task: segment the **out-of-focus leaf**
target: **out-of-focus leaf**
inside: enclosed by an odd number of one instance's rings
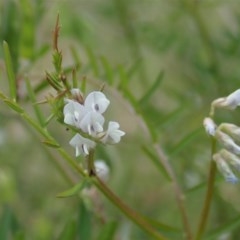
[[[91,216],[91,212],[86,208],[85,204],[81,201],[80,203],[79,210],[79,215],[77,227],[78,233],[78,240],[92,240],[92,231]]]
[[[93,72],[96,77],[99,77],[99,68],[97,58],[94,54],[94,53],[90,47],[86,47],[85,49],[89,60],[89,63]]]
[[[71,188],[63,192],[58,194],[57,197],[62,198],[70,197],[75,195],[81,191],[85,186],[86,185],[86,181],[82,180],[84,181],[82,181]]]
[[[41,110],[40,109],[38,104],[36,104],[36,97],[33,89],[31,85],[29,80],[27,79],[26,78],[26,83],[28,94],[29,97],[33,105],[33,106],[35,113],[36,116],[41,126],[44,126],[45,122],[43,114]]]
[[[101,56],[100,60],[101,60],[102,65],[104,69],[106,81],[110,84],[108,85],[112,85],[113,83],[113,76],[114,78],[113,70],[108,61],[104,56]]]
[[[29,0],[22,0],[18,2],[20,2],[21,12],[21,22],[22,20],[21,29],[20,48],[20,53],[22,57],[29,59],[33,59],[34,54],[35,42],[35,19],[33,5],[33,1]]]
[[[42,141],[42,143],[43,143],[49,147],[56,148],[60,148],[60,145],[50,141]]]
[[[12,0],[4,0],[2,4],[3,6],[1,13],[0,30],[0,35],[1,41],[5,41],[8,43],[10,51],[12,58],[12,63],[13,67],[12,68],[14,72],[15,74],[18,68],[19,44],[19,40],[20,36],[19,31],[20,24],[19,17],[19,13],[17,9],[17,5],[16,1]]]
[[[72,220],[68,221],[66,225],[65,225],[63,230],[61,234],[58,239],[59,240],[71,240],[76,239],[76,232],[77,234],[76,225],[76,220]]]
[[[239,216],[234,219],[233,219],[226,223],[222,226],[220,227],[208,234],[206,235],[208,236],[204,237],[204,240],[212,240],[219,239],[220,236],[225,233],[229,233],[236,229],[239,229],[240,227],[240,218]]]
[[[164,76],[164,72],[162,71],[161,71],[155,81],[150,88],[145,94],[139,101],[140,106],[144,105],[151,97],[158,88],[160,84],[161,83]]]
[[[142,149],[143,151],[149,158],[154,164],[162,175],[169,181],[171,181],[171,178],[165,169],[162,165],[159,159],[150,149],[145,146],[142,146]]]
[[[200,127],[186,135],[177,145],[173,147],[173,148],[170,152],[171,154],[170,155],[172,156],[177,154],[178,153],[184,148],[192,141],[202,132],[202,126]]]
[[[16,101],[17,94],[16,87],[16,80],[14,71],[12,62],[12,58],[10,52],[8,44],[5,40],[3,43],[3,45],[4,53],[6,69],[7,69],[8,80],[9,84],[10,96],[12,100]]]
[[[0,239],[8,239],[9,234],[11,230],[11,221],[12,215],[11,210],[7,207],[5,207],[0,220]]]
[[[118,225],[116,221],[113,221],[111,222],[103,224],[105,225],[103,226],[98,238],[96,239],[99,240],[110,240],[114,239],[114,235],[117,229],[117,225]]]

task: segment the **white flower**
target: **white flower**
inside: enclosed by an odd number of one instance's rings
[[[69,141],[70,145],[74,147],[76,152],[76,157],[82,154],[85,156],[89,154],[90,149],[93,149],[95,146],[96,145],[94,141],[88,139],[83,137],[79,134],[77,134]]]
[[[64,115],[64,123],[74,126],[78,128],[81,120],[86,112],[84,108],[84,106],[79,103],[68,99],[67,102],[67,103],[64,107],[63,111]]]
[[[239,181],[237,177],[234,174],[228,165],[225,160],[221,155],[222,154],[217,153],[213,155],[213,158],[216,162],[218,170],[222,173],[224,177],[227,182],[236,183]]]
[[[107,164],[106,165],[105,161],[101,160],[96,160],[94,164],[95,166],[96,173],[99,178],[104,181],[107,181],[109,177],[109,168]]]
[[[217,130],[215,133],[215,136],[218,141],[229,151],[235,154],[240,155],[240,146],[238,146],[230,136],[223,132],[218,129]]]
[[[102,142],[104,143],[111,144],[115,144],[119,142],[120,142],[121,138],[121,137],[125,135],[125,132],[124,132],[120,130],[119,129],[120,126],[118,122],[114,122],[110,121],[108,125],[108,128],[103,138],[102,137]]]
[[[107,108],[110,103],[110,102],[102,92],[98,91],[94,91],[89,94],[88,95],[85,100],[84,105],[87,108],[97,112],[101,113],[101,114],[105,112]]]
[[[235,91],[228,96],[227,97],[219,98],[213,101],[212,104],[212,108],[216,108],[214,107],[220,108],[224,108],[228,109],[233,110],[238,106],[240,105],[240,89],[239,89]]]
[[[216,127],[217,127],[213,120],[211,118],[207,117],[206,117],[203,122],[203,124],[208,135],[214,136],[215,135]]]
[[[104,118],[100,113],[91,111],[89,112],[87,112],[85,116],[82,119],[79,125],[82,130],[83,131],[87,133],[92,136],[96,136],[96,134],[103,131]]]

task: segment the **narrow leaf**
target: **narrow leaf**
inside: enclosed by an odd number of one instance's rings
[[[106,80],[111,86],[113,83],[113,76],[114,76],[112,68],[107,60],[103,55],[100,59],[104,69],[105,73]]]
[[[86,51],[88,56],[89,62],[93,71],[94,75],[97,77],[99,77],[99,68],[98,64],[97,59],[92,50],[90,47],[86,47]]]
[[[164,74],[164,73],[165,72],[161,71],[155,81],[150,88],[145,94],[139,101],[140,105],[142,105],[146,103],[158,88],[160,84],[162,81]]]
[[[17,93],[16,84],[16,80],[13,68],[11,55],[10,52],[8,44],[5,40],[3,43],[4,55],[5,59],[5,63],[7,71],[8,78],[9,84],[10,96],[12,100],[16,101]]]
[[[104,224],[98,238],[96,239],[99,240],[107,240],[114,239],[114,235],[117,229],[117,225],[118,225],[116,221],[112,221],[108,223],[106,223]]]
[[[86,181],[81,181],[81,182],[77,184],[71,188],[63,192],[58,194],[57,197],[62,198],[70,197],[75,195],[83,189],[86,184]]]
[[[44,127],[44,117],[40,109],[38,104],[36,104],[36,97],[33,89],[31,85],[29,80],[27,79],[25,79],[28,93],[30,99],[33,104],[33,106],[36,116],[38,120],[42,127],[43,125]]]
[[[234,219],[233,219],[226,223],[222,226],[218,228],[209,234],[203,239],[206,240],[210,240],[221,239],[219,238],[222,234],[226,233],[229,233],[236,229],[239,229],[240,227],[240,218],[239,216]]]
[[[171,178],[165,169],[162,165],[159,159],[150,149],[145,146],[142,146],[142,149],[143,151],[149,158],[154,164],[162,175],[169,181],[171,181]]]
[[[56,148],[60,148],[60,145],[55,143],[56,142],[52,142],[47,140],[46,141],[42,141],[42,143],[43,143],[49,147]]]
[[[12,101],[8,99],[4,99],[4,102],[11,108],[15,111],[19,113],[23,113],[24,111],[19,105]]]

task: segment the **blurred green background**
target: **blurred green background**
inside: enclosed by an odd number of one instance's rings
[[[24,81],[26,77],[37,87],[45,77],[45,71],[52,71],[52,35],[58,13],[61,27],[59,46],[63,54],[63,64],[66,69],[76,65],[80,66],[77,76],[81,79],[86,76],[89,90],[97,89],[105,82],[105,93],[111,101],[107,116],[119,122],[126,135],[119,145],[99,148],[97,157],[105,160],[111,168],[108,184],[123,200],[143,214],[167,225],[159,227],[169,239],[183,239],[180,215],[175,200],[172,185],[155,165],[144,149],[148,149],[151,153],[154,138],[162,146],[176,173],[178,181],[186,195],[186,205],[192,228],[196,229],[204,196],[210,158],[210,142],[202,127],[202,119],[208,115],[211,101],[219,97],[227,95],[239,87],[240,79],[240,2],[236,0],[111,0],[18,0],[0,0],[0,39],[8,42],[13,59],[14,69],[17,77],[19,100],[31,112],[31,104],[25,100],[26,92]],[[45,149],[36,133],[2,103],[0,103],[0,239],[44,240],[48,239],[115,240],[134,240],[149,239],[142,231],[128,220],[99,193],[94,192],[95,196],[79,196],[63,199],[56,198],[57,194],[67,189],[71,186],[49,158],[59,158],[54,151]],[[218,175],[206,239],[228,239],[238,240],[240,236],[239,198],[240,199],[239,185],[229,185]],[[74,151],[68,145],[71,135],[59,123],[52,121],[48,127],[57,140],[74,156]],[[216,119],[218,123],[226,121],[239,124],[240,115],[238,110],[234,112],[219,111]],[[0,48],[0,87],[2,91],[8,92],[7,80],[2,48]],[[57,159],[75,182],[78,178],[64,162]],[[142,125],[142,118],[150,127],[153,136],[147,135]],[[45,89],[38,97],[39,102],[51,91]],[[43,105],[44,112],[49,115],[49,108]]]

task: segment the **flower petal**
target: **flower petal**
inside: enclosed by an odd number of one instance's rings
[[[120,142],[121,138],[121,137],[125,135],[125,132],[124,132],[120,130],[119,129],[120,126],[118,122],[114,122],[110,121],[108,125],[108,128],[105,135],[102,139],[103,144],[104,143],[111,144],[115,144],[119,142]]]
[[[92,136],[96,136],[96,134],[103,131],[104,118],[101,114],[96,112],[90,111],[84,116],[79,125],[82,130],[83,131],[87,133]]]
[[[110,102],[102,92],[98,91],[92,91],[86,98],[84,104],[85,107],[97,112],[101,113],[101,114],[105,112],[107,108],[110,103]]]
[[[79,134],[77,134],[70,140],[69,144],[75,148],[76,152],[76,157],[82,154],[85,156],[89,154],[89,150],[95,147],[95,142],[83,137]]]

